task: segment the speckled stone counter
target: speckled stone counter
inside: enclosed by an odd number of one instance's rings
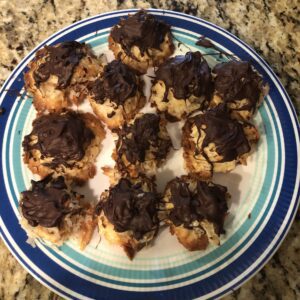
[[[74,22],[99,13],[119,9],[135,7],[142,8],[154,7],[175,10],[198,16],[219,25],[233,33],[249,44],[268,62],[278,75],[288,92],[297,110],[299,117],[300,105],[300,8],[299,0],[260,0],[226,1],[204,0],[180,1],[161,1],[153,0],[121,1],[111,0],[107,1],[89,0],[0,0],[0,85],[2,85],[13,69],[27,53],[43,40],[56,31]],[[300,231],[300,218],[298,214],[285,241],[275,255],[263,269],[242,287],[224,299],[244,299],[248,300],[257,299],[300,299],[300,239],[298,235]],[[60,299],[55,294],[40,284],[23,269],[7,250],[2,241],[0,241],[0,299]]]

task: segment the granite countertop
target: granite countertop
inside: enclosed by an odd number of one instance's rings
[[[169,9],[179,11],[198,16],[221,26],[239,37],[253,47],[268,62],[278,75],[293,101],[299,117],[300,107],[300,8],[298,0],[249,0],[221,1],[211,0],[173,1],[139,0],[134,1],[112,0],[103,1],[95,0],[0,0],[0,64],[1,68],[0,79],[1,86],[13,69],[28,52],[50,35],[60,29],[74,22],[96,14],[108,11],[133,7],[144,8],[152,7]],[[287,237],[275,255],[261,271],[239,289],[223,299],[285,299],[289,300],[300,299],[300,240],[298,236],[300,229],[300,213],[296,218]],[[58,299],[60,298],[39,283],[21,267],[0,240],[0,299]]]

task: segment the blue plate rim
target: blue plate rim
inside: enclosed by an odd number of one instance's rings
[[[300,128],[295,109],[288,95],[276,75],[266,62],[248,45],[238,38],[224,29],[214,24],[197,17],[187,15],[183,13],[166,10],[156,9],[146,9],[151,12],[166,13],[175,15],[179,15],[202,22],[208,24],[212,27],[217,29],[230,36],[235,40],[241,43],[261,61],[264,65],[270,72],[273,76],[288,101],[287,102],[289,105],[289,110],[291,117],[293,116],[296,123],[296,128],[298,132],[298,140],[299,136]],[[46,43],[51,40],[55,37],[63,33],[69,29],[71,29],[82,23],[105,16],[110,16],[121,13],[128,13],[137,11],[139,9],[128,9],[124,10],[117,10],[96,15],[83,20],[81,20],[66,27],[55,33],[32,50],[17,66],[9,77],[5,82],[0,92],[0,97],[7,85],[13,78],[18,69],[23,66],[24,62],[30,59],[34,53]],[[276,246],[271,250],[267,256],[260,264],[257,268],[253,270],[249,277],[247,277],[247,280],[256,274],[269,260],[276,251],[280,245],[283,241],[291,225],[296,213],[297,209],[299,205],[299,188],[298,191],[294,191],[295,196],[295,205],[288,221],[288,225],[283,231],[281,235],[278,239]],[[0,234],[2,238],[12,253],[17,256],[12,247],[6,239],[5,235],[1,227],[0,230]],[[67,296],[63,293],[60,293],[57,289],[50,286],[46,284],[49,288],[60,294],[65,297]],[[238,288],[241,284],[245,282],[245,277],[241,281],[234,286],[234,289]],[[33,274],[33,276],[44,284],[46,283],[37,275]],[[16,257],[21,264],[28,270],[28,266],[24,266],[24,264],[20,258]],[[28,271],[32,274],[32,269]],[[299,143],[298,145],[298,151],[299,149]]]

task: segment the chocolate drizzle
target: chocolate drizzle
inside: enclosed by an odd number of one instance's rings
[[[174,206],[169,215],[169,218],[176,227],[182,225],[186,228],[192,228],[192,223],[195,221],[201,221],[205,219],[213,223],[217,234],[224,233],[223,226],[225,215],[228,209],[226,201],[227,188],[223,186],[201,181],[197,181],[197,187],[195,191],[191,191],[187,182],[180,178],[177,178],[171,182],[169,186],[171,194],[170,201]]]
[[[223,159],[219,162],[225,162],[237,159],[239,156],[244,154],[250,151],[250,146],[248,141],[245,135],[243,130],[243,126],[237,120],[232,120],[227,112],[225,105],[219,105],[212,109],[207,110],[204,114],[200,114],[192,118],[190,122],[194,123],[198,130],[199,136],[198,141],[201,136],[201,130],[205,131],[205,137],[203,141],[200,149],[195,149],[200,153],[205,155],[203,149],[209,145],[210,143],[214,143],[216,146],[216,150],[218,154],[223,156]]]
[[[33,128],[31,133],[24,138],[23,145],[22,143],[25,152],[30,151],[35,149],[40,151],[42,156],[54,158],[48,163],[43,164],[54,168],[60,164],[68,165],[66,166],[72,165],[72,161],[78,161],[82,159],[85,154],[85,150],[89,145],[94,137],[92,130],[86,127],[85,124],[78,114],[69,111],[63,114],[53,113],[38,117],[33,123]],[[36,141],[32,142],[33,136],[37,137]]]
[[[163,81],[166,85],[166,89],[163,101],[167,101],[167,97],[169,89],[172,88],[174,95],[177,99],[186,99],[193,95],[193,96],[198,97],[204,96],[206,100],[210,99],[212,92],[212,79],[210,69],[206,61],[203,57],[200,52],[188,52],[184,55],[180,55],[170,58],[158,68],[155,73],[156,75],[155,83],[159,80]]]
[[[166,158],[168,152],[172,144],[170,139],[163,139],[159,137],[160,127],[160,116],[153,114],[148,113],[139,118],[134,121],[134,124],[130,125],[125,124],[123,128],[118,132],[119,138],[116,145],[118,154],[118,163],[122,165],[122,155],[124,154],[129,162],[133,164],[137,162],[144,162],[146,157],[146,152],[151,148],[151,152],[154,156],[154,159],[161,160]]]
[[[258,102],[262,91],[262,87],[263,83],[262,78],[258,73],[254,71],[250,63],[245,61],[229,61],[231,62],[221,63],[216,65],[213,70],[213,73],[216,74],[215,81],[215,87],[217,94],[219,94],[225,102],[233,102],[236,100],[248,99],[251,102],[242,106],[237,110],[248,110],[255,111]]]
[[[150,57],[152,56],[148,49],[154,49],[161,50],[161,45],[164,40],[166,35],[168,34],[171,41],[171,35],[170,26],[164,22],[155,18],[153,15],[149,14],[144,10],[140,10],[140,11],[133,15],[129,15],[127,19],[121,19],[118,25],[114,26],[111,31],[111,37],[115,42],[120,44],[127,55],[136,60],[138,60],[131,51],[131,49],[134,45],[138,47],[142,55],[146,54]]]
[[[157,230],[159,221],[157,215],[158,196],[154,191],[145,192],[142,188],[142,183],[133,184],[127,179],[121,179],[117,185],[110,188],[108,198],[104,201],[99,202],[96,208],[96,213],[100,214],[102,210],[107,218],[114,226],[114,231],[119,232],[132,231],[134,237],[138,240],[142,239],[145,234],[153,230]]]
[[[75,67],[79,64],[80,60],[86,55],[86,48],[85,44],[82,44],[75,41],[61,43],[55,46],[45,46],[39,53],[36,59],[43,59],[45,56],[45,61],[34,71],[33,76],[35,80],[36,85],[38,86],[49,79],[50,75],[54,75],[58,77],[57,89],[63,89],[69,86]]]
[[[216,46],[209,40],[203,36],[201,36],[196,43],[196,45],[206,48],[213,48],[217,50],[219,50],[219,49],[214,47]]]
[[[66,204],[71,201],[74,195],[67,191],[63,176],[53,180],[51,174],[41,181],[31,181],[32,185],[31,190],[22,192],[21,195],[22,195],[20,205],[23,216],[31,226],[35,227],[39,225],[47,228],[51,227],[60,226],[61,223],[65,215],[72,213],[72,214],[77,213],[80,211],[79,205],[78,207],[68,208]]]
[[[228,57],[230,57],[234,56],[224,51],[219,48],[212,42],[204,36],[200,36],[197,42],[196,41],[196,45],[206,48],[210,48],[215,50],[218,52],[216,53],[203,54],[206,55],[213,55],[218,54],[220,58],[224,55]]]
[[[90,90],[96,102],[102,104],[108,99],[117,104],[118,105],[124,105],[125,101],[129,98],[134,96],[138,89],[138,79],[136,73],[126,65],[119,60],[114,60],[104,67],[104,72],[101,78],[97,79],[96,81],[91,84]]]

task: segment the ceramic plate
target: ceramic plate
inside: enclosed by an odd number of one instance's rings
[[[103,238],[100,242],[96,231],[90,245],[81,253],[71,240],[60,247],[50,247],[38,239],[34,248],[28,243],[26,235],[19,225],[18,199],[20,192],[29,187],[32,175],[22,162],[22,149],[21,144],[24,136],[30,132],[35,113],[31,99],[24,89],[23,73],[27,70],[26,66],[40,47],[64,41],[75,40],[90,44],[97,54],[105,53],[109,61],[113,58],[108,48],[107,39],[111,27],[133,10],[116,11],[99,15],[73,24],[53,35],[30,53],[18,66],[3,86],[0,96],[0,104],[6,111],[0,118],[1,176],[0,181],[1,201],[0,212],[1,235],[8,247],[21,264],[36,278],[48,287],[66,298],[129,299],[166,299],[211,298],[219,297],[235,289],[252,276],[264,265],[276,250],[286,235],[296,212],[299,196],[299,126],[295,112],[287,94],[278,79],[270,68],[250,47],[228,32],[212,24],[198,18],[175,12],[150,9],[151,13],[170,24],[177,43],[176,55],[191,50],[198,50],[207,54],[206,58],[212,67],[216,62],[229,60],[214,54],[215,50],[194,45],[201,34],[210,39],[221,49],[242,60],[250,60],[270,86],[270,93],[265,99],[254,120],[259,130],[261,137],[256,149],[250,158],[247,166],[239,166],[229,174],[214,176],[214,181],[227,186],[232,196],[229,204],[230,210],[225,223],[226,234],[222,236],[220,247],[211,246],[205,251],[187,252],[166,229],[162,230],[153,246],[142,250],[133,261],[129,261],[126,256],[118,247],[110,246]],[[101,172],[101,166],[112,164],[110,156],[114,145],[113,137],[108,134],[97,163],[98,171],[97,176],[80,191],[93,201],[97,200],[101,192],[108,187],[108,180]],[[164,184],[175,176],[183,173],[181,152],[174,150],[170,155],[167,163],[157,174],[159,190],[163,189]],[[167,125],[175,146],[180,144],[180,123]],[[149,95],[150,79],[145,75],[146,84],[145,91]],[[89,110],[89,106],[85,103],[78,109]]]

